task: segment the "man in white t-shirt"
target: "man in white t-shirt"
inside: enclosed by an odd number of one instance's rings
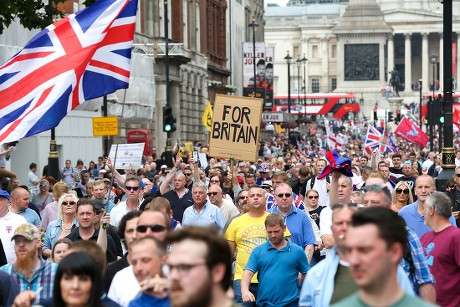
[[[33,189],[38,191],[38,185],[41,178],[39,178],[36,174],[37,168],[37,164],[35,163],[31,163],[29,167],[28,178],[28,185],[29,191],[33,192],[34,191],[30,191]]]
[[[327,161],[323,159],[316,160],[316,172],[317,176],[310,178],[306,184],[306,190],[315,189],[319,194],[319,206],[329,206],[329,190],[330,178],[331,177],[327,176],[322,179],[317,178],[318,175],[320,175],[326,166]]]
[[[17,227],[23,224],[27,223],[26,219],[23,217],[10,211],[8,207],[10,203],[10,195],[5,190],[0,190],[0,237],[7,260],[9,264],[13,263],[16,258],[15,250],[14,245],[14,241],[11,240]]]

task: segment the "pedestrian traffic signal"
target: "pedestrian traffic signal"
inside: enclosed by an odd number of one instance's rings
[[[163,107],[163,131],[166,132],[170,133],[176,131],[176,124],[175,126],[176,120],[172,113],[172,109],[170,106],[167,106]]]
[[[394,120],[393,117],[393,112],[389,111],[388,110],[387,116],[387,120],[388,122],[392,122]]]

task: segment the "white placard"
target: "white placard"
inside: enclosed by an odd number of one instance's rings
[[[112,161],[115,165],[115,169],[137,169],[141,168],[142,157],[145,143],[133,143],[131,144],[118,144],[118,149],[116,144],[112,145],[109,156]],[[115,161],[115,153],[117,149],[117,156]]]
[[[199,155],[200,165],[202,169],[205,169],[208,165],[206,153],[199,153]]]

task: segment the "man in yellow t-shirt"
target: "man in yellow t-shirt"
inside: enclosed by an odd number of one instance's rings
[[[249,208],[248,212],[233,220],[228,227],[225,233],[225,238],[229,243],[233,255],[237,249],[236,268],[233,287],[235,295],[235,301],[239,303],[243,306],[255,306],[255,302],[243,303],[241,292],[241,281],[244,268],[253,249],[261,244],[265,243],[267,239],[265,228],[265,218],[269,215],[265,210],[266,199],[265,198],[265,192],[262,188],[254,187],[249,190],[247,203]],[[257,298],[257,286],[258,288],[257,274],[255,274],[251,281],[250,290]],[[285,236],[290,236],[289,231],[286,230]]]

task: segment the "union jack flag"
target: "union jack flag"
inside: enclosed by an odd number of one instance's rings
[[[39,33],[18,53],[0,67],[0,144],[13,141],[45,131],[57,126],[66,114],[85,101],[105,95],[129,86],[131,49],[133,41],[137,8],[137,0],[100,0],[91,6],[56,22]]]
[[[373,150],[377,149],[381,152],[396,152],[397,150],[395,143],[392,137],[385,132],[381,133],[373,126],[369,124],[365,143],[364,148],[365,152],[370,155]]]

